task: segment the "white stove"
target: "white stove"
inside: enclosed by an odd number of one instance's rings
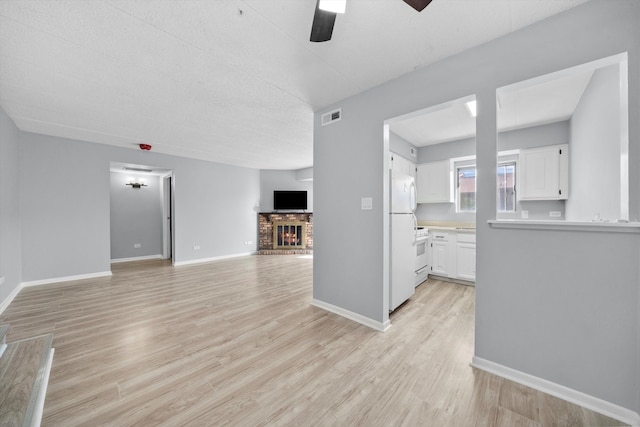
[[[429,268],[429,253],[428,249],[429,245],[429,231],[427,227],[417,226],[415,229],[416,253],[415,276],[415,286],[417,286],[423,282],[428,278]]]
[[[428,237],[429,229],[426,227],[422,226],[418,226],[415,228],[416,232],[416,239],[418,239]]]

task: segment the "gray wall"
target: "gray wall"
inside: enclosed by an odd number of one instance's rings
[[[414,163],[417,163],[417,153],[418,151],[416,147],[408,141],[400,136],[392,132],[389,132],[389,150],[394,153],[399,155],[409,160]],[[413,149],[416,156],[411,155],[411,149]]]
[[[640,237],[636,234],[581,231],[562,232],[495,229],[486,222],[496,218],[495,196],[497,139],[496,124],[496,88],[619,53],[629,51],[629,117],[640,117],[640,2],[633,0],[593,0],[499,39],[421,69],[316,112],[314,126],[314,187],[315,193],[314,298],[380,322],[388,320],[388,248],[387,151],[383,138],[383,123],[387,119],[474,94],[478,101],[477,134],[478,198],[475,356],[486,360],[566,386],[638,412],[640,408],[640,304],[639,285]],[[629,120],[630,150],[630,214],[633,219],[639,211],[640,121]],[[357,251],[350,245],[336,245],[345,222],[359,238]],[[341,106],[344,119],[329,126],[320,126],[321,114]],[[360,197],[373,197],[373,210],[360,211]]]
[[[575,221],[591,221],[597,212],[601,219],[612,221],[620,218],[620,132],[619,65],[612,65],[605,68],[595,71],[577,107],[571,121],[572,145],[570,151],[570,196],[566,203],[567,220]]]
[[[21,272],[21,228],[19,194],[19,156],[20,132],[2,108],[0,108],[0,276],[4,276],[5,284],[0,286],[0,305],[22,281]]]
[[[259,212],[269,212],[273,211],[273,190],[296,191],[307,191],[307,211],[313,212],[313,181],[303,181],[297,180],[298,173],[294,170],[260,170],[260,189]]]
[[[110,226],[111,260],[158,255],[162,256],[163,248],[163,214],[162,205],[163,201],[162,186],[162,179],[157,176],[128,173],[110,172]],[[129,177],[144,178],[146,186],[137,189],[126,185]],[[135,248],[134,244],[140,244],[141,248]]]
[[[257,222],[254,207],[260,191],[258,170],[141,151],[29,133],[21,133],[21,168],[20,173],[22,221],[22,281],[33,281],[110,271],[110,161],[149,165],[174,170],[174,200],[175,246],[174,261],[178,263],[255,251]],[[253,241],[253,245],[245,245],[244,241]],[[200,250],[193,250],[195,245],[200,246]]]

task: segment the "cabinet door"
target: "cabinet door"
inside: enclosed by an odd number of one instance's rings
[[[453,197],[452,174],[452,166],[449,160],[422,164],[417,165],[417,185],[418,203],[451,203],[454,201]]]
[[[415,163],[401,156],[391,152],[391,167],[392,171],[401,173],[405,175],[412,176],[415,180],[416,174],[416,167]]]
[[[447,277],[449,274],[448,266],[449,262],[449,241],[435,240],[432,243],[432,252],[431,250],[432,258],[432,273],[438,275]]]
[[[475,281],[475,271],[476,249],[475,243],[457,242],[457,251],[456,255],[457,259],[457,277],[464,280]]]
[[[556,200],[568,198],[568,145],[559,145],[525,150],[521,150],[519,155],[520,181],[520,200]]]

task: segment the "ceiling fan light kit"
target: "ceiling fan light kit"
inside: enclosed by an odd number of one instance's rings
[[[334,25],[337,13],[344,13],[346,9],[346,0],[317,0],[312,26],[310,38],[310,42],[323,42],[331,40]],[[432,0],[402,0],[407,4],[419,12],[420,12],[430,4]]]
[[[318,5],[319,9],[329,12],[338,13],[342,14],[345,13],[346,7],[346,0],[320,0]]]

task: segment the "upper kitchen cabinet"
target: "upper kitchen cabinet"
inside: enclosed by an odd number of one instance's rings
[[[395,153],[390,153],[391,155],[390,163],[392,171],[395,173],[399,173],[413,177],[415,180],[416,176],[416,167],[415,163]]]
[[[559,145],[528,149],[521,150],[519,155],[520,171],[520,200],[564,200],[568,199],[569,189],[569,149],[568,144]]]
[[[453,180],[453,169],[451,160],[419,164],[417,167],[417,203],[454,203]]]

